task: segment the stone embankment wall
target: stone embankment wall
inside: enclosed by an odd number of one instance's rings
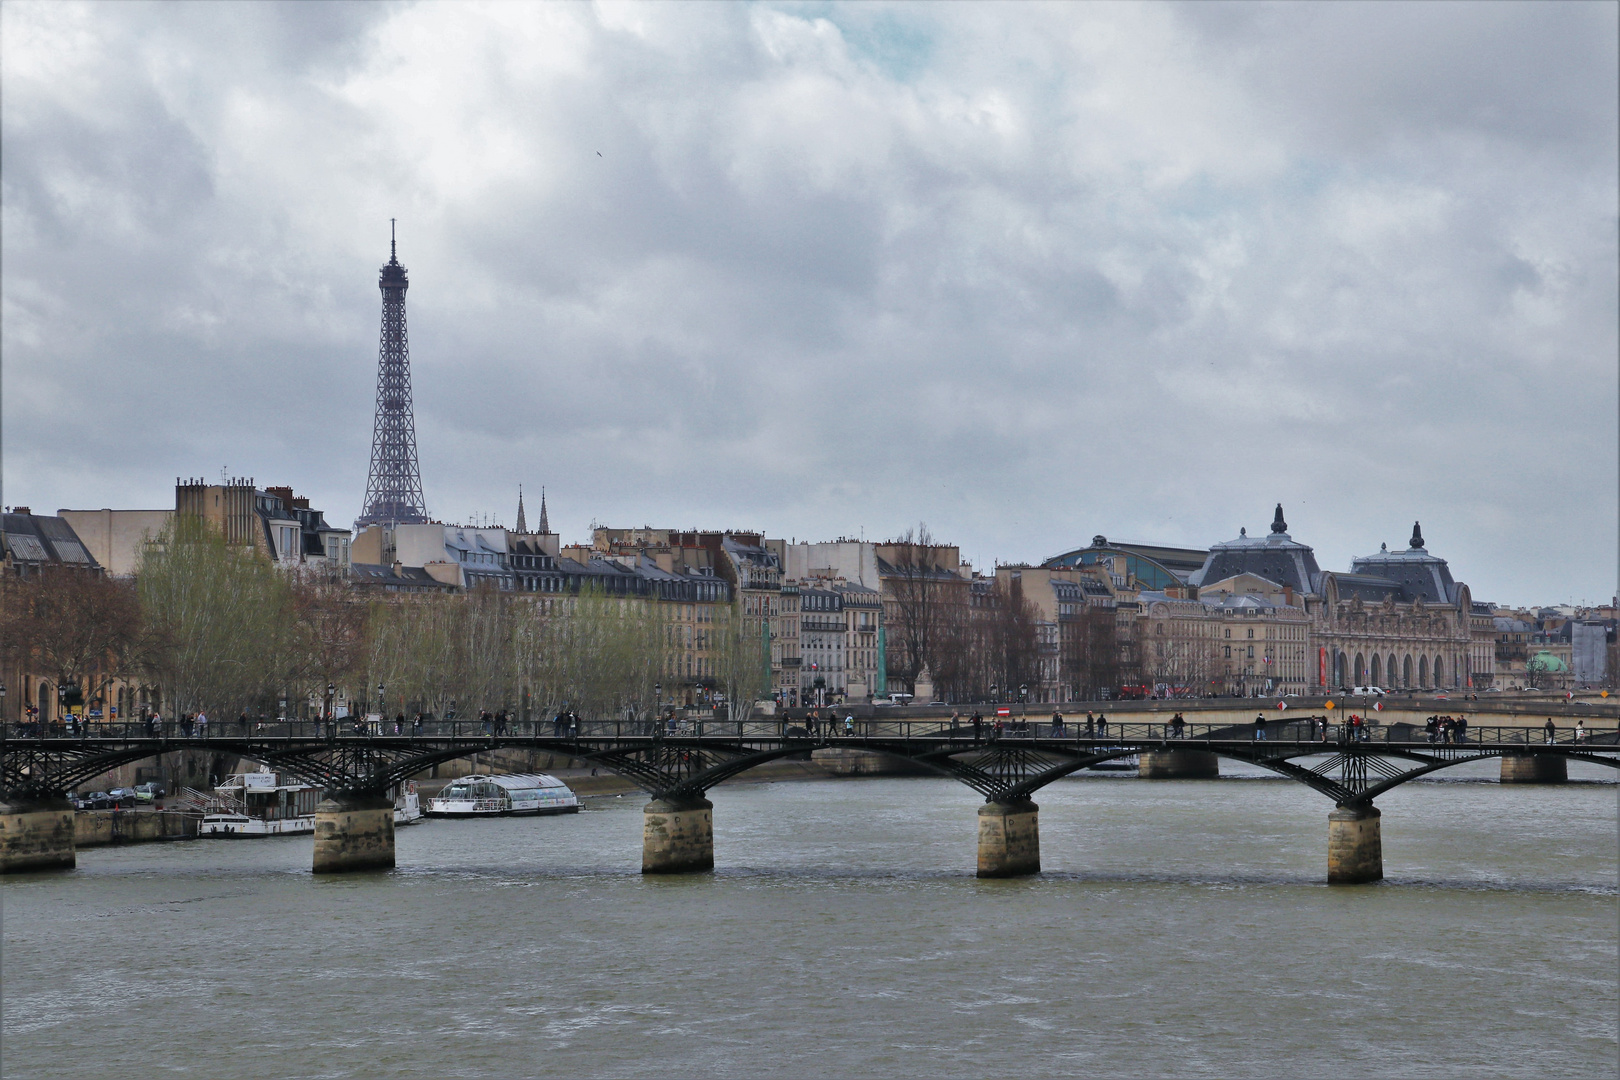
[[[80,811],[74,814],[75,847],[82,848],[112,844],[196,838],[201,820],[200,815],[170,811],[121,811]]]

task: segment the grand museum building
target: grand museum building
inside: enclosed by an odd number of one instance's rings
[[[1468,586],[1453,579],[1445,560],[1429,553],[1416,523],[1407,549],[1355,558],[1349,573],[1320,570],[1311,547],[1291,539],[1279,504],[1268,536],[1246,536],[1212,546],[1202,568],[1188,576],[1187,583],[1195,587],[1249,574],[1275,584],[1292,604],[1304,603],[1316,667],[1309,682],[1314,689],[1369,685],[1387,689],[1437,689],[1481,687],[1490,681],[1493,664],[1490,610],[1474,606]]]

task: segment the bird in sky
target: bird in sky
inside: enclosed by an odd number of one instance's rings
[[[596,154],[599,158],[603,156],[599,150],[597,152],[596,150]]]

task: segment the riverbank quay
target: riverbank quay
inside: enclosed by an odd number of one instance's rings
[[[195,839],[199,836],[201,814],[158,809],[131,809],[99,811],[76,811],[74,815],[74,842],[76,849],[119,844]]]

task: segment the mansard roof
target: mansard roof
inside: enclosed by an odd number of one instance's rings
[[[1426,550],[1419,526],[1415,524],[1410,548],[1393,553],[1383,546],[1378,554],[1353,559],[1352,573],[1373,575],[1400,583],[1406,594],[1403,598],[1408,599],[1420,596],[1427,602],[1442,604],[1456,603],[1459,585],[1453,580],[1446,561],[1431,554]]]
[[[1202,567],[1188,581],[1195,585],[1223,580],[1245,573],[1261,577],[1302,594],[1315,593],[1317,580],[1321,572],[1311,547],[1293,540],[1289,534],[1279,505],[1269,534],[1265,538],[1249,537],[1244,528],[1237,539],[1214,545]]]

